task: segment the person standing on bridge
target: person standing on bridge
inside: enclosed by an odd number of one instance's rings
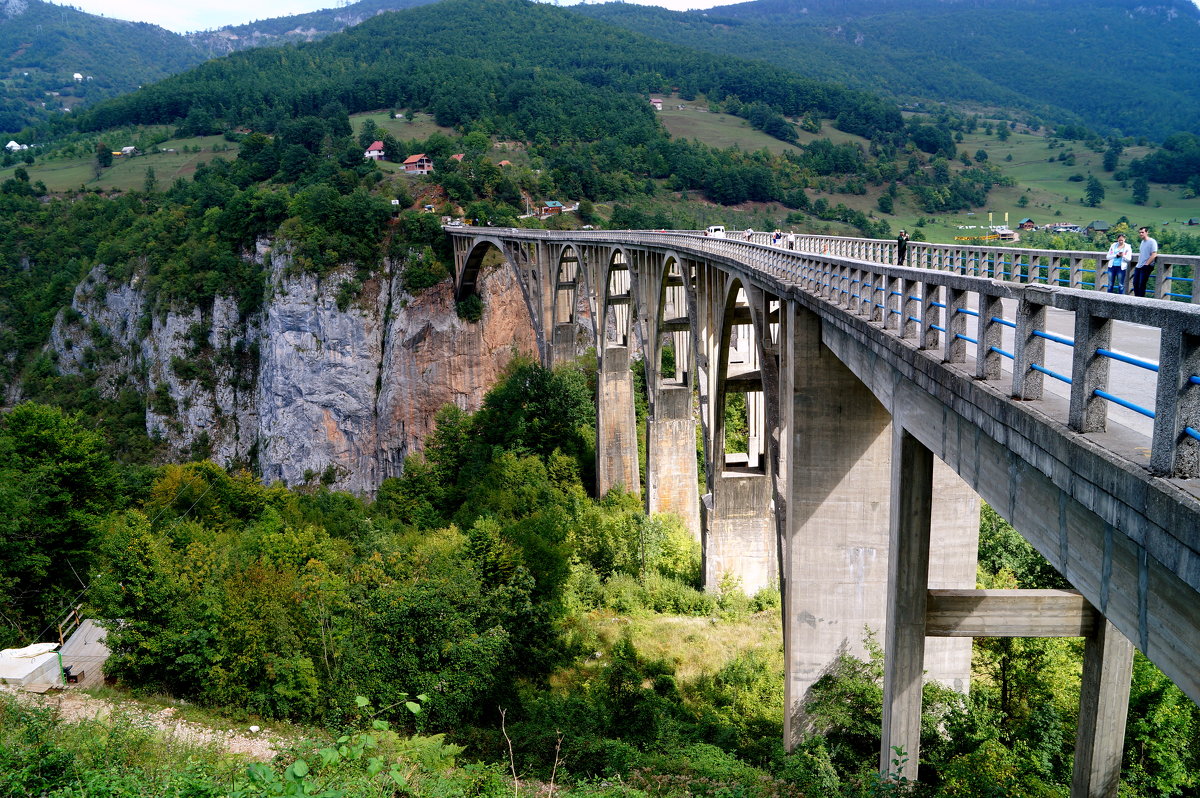
[[[786,237],[786,245],[789,250],[795,250],[796,236],[794,231],[789,231]]]
[[[1125,271],[1132,258],[1132,250],[1124,234],[1119,234],[1116,240],[1109,248],[1106,258],[1109,262],[1109,268],[1110,280],[1108,289],[1110,293],[1123,294],[1125,282]]]
[[[897,265],[901,266],[905,265],[909,237],[905,230],[900,229],[897,239]]]
[[[1149,235],[1149,227],[1141,226],[1138,231],[1140,239],[1139,259],[1132,276],[1132,289],[1135,296],[1144,298],[1149,278],[1153,272],[1158,253],[1158,242]]]

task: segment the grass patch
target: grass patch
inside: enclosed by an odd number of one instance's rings
[[[191,178],[200,163],[209,162],[218,156],[231,161],[237,157],[239,144],[227,141],[222,135],[168,140],[158,145],[158,149],[174,149],[176,152],[152,152],[130,158],[114,158],[113,166],[103,169],[97,177],[94,156],[57,159],[45,158],[25,167],[32,181],[42,181],[50,192],[64,192],[80,189],[110,191],[139,191],[144,188],[147,168],[153,168],[159,190],[164,189],[178,178]],[[13,177],[16,166],[0,170],[0,181]]]
[[[434,133],[439,132],[452,137],[456,135],[454,129],[437,125],[432,115],[424,113],[415,113],[411,122],[404,118],[396,119],[391,118],[391,110],[351,115],[350,122],[355,136],[361,132],[363,126],[368,119],[373,120],[379,128],[390,133],[398,140],[424,140]]]

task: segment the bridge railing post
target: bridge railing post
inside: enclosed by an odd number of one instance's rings
[[[1083,289],[1083,270],[1082,259],[1073,255],[1068,257],[1069,263],[1069,278],[1068,287],[1075,289]]]
[[[1167,293],[1174,293],[1173,288],[1173,280],[1174,264],[1168,259],[1160,263],[1157,260],[1154,265],[1157,266],[1155,278],[1154,297],[1158,299],[1169,299]]]
[[[1161,329],[1159,367],[1151,451],[1151,471],[1157,475],[1180,478],[1200,477],[1200,442],[1186,432],[1187,428],[1200,429],[1200,384],[1191,381],[1200,373],[1200,336],[1190,335],[1173,325]]]
[[[1014,348],[1013,380],[1011,395],[1016,399],[1031,400],[1042,398],[1044,375],[1032,368],[1032,363],[1045,364],[1045,339],[1034,334],[1034,330],[1044,330],[1046,325],[1046,305],[1033,299],[1049,298],[1050,290],[1039,286],[1030,286],[1024,290],[1017,309]]]
[[[1068,423],[1070,428],[1079,432],[1103,431],[1106,425],[1107,401],[1096,395],[1095,390],[1105,390],[1108,384],[1110,359],[1099,354],[1097,350],[1109,348],[1111,338],[1112,320],[1093,315],[1088,301],[1076,308],[1069,418]]]
[[[947,330],[944,346],[944,361],[948,363],[965,363],[966,347],[966,342],[963,337],[967,330],[967,323],[968,317],[966,313],[968,294],[965,290],[948,287],[947,292],[946,326]]]
[[[919,347],[923,349],[936,349],[940,342],[940,333],[937,327],[946,327],[941,322],[941,310],[936,304],[942,292],[940,286],[930,283],[919,283],[921,295],[920,309],[921,327],[922,331]]]
[[[1027,279],[1030,284],[1044,282],[1046,278],[1044,264],[1044,256],[1038,255],[1030,255],[1028,258],[1028,274]]]
[[[895,329],[897,333],[902,335],[903,305],[903,282],[900,278],[884,277],[883,283],[885,287],[886,297],[884,303],[886,307],[884,318],[884,329]]]
[[[901,338],[909,338],[916,337],[920,340],[922,320],[918,317],[920,298],[915,295],[920,285],[917,281],[900,278],[899,283],[902,296],[900,298],[900,307],[901,313],[899,331]]]
[[[977,378],[984,380],[997,380],[1001,378],[1002,370],[1002,357],[997,350],[1002,342],[1002,325],[994,320],[1003,317],[1003,308],[999,297],[979,292],[979,310],[976,360],[977,368]]]

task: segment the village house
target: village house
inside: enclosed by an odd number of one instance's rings
[[[382,141],[373,141],[364,153],[364,159],[370,160],[379,161],[384,159],[384,146]]]
[[[663,102],[660,98],[650,98],[649,103],[654,107],[656,111],[662,111]]]
[[[450,156],[450,160],[457,161],[455,162],[460,162],[464,159],[465,155],[464,153],[458,153]]]
[[[1024,218],[1018,224],[1018,229],[1023,230],[1036,230],[1037,226],[1035,222],[1030,218]]]
[[[542,215],[554,215],[561,214],[565,208],[562,203],[558,201],[547,201],[541,211]]]
[[[501,167],[507,167],[512,165],[510,161],[506,160],[502,160],[498,162],[498,166]]]
[[[431,159],[424,153],[412,155],[406,158],[402,165],[405,173],[423,175],[433,173],[433,165]]]
[[[1090,237],[1097,233],[1106,233],[1111,229],[1111,225],[1104,221],[1096,220],[1089,223],[1083,230],[1084,234]]]

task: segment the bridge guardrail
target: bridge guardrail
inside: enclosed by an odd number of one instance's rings
[[[909,241],[906,265],[1015,282],[1046,284],[1058,287],[1080,289],[1108,287],[1103,252],[1075,250],[1044,250],[1018,247],[968,246]],[[1160,251],[1148,291],[1154,298],[1200,304],[1200,288],[1196,284],[1200,263],[1200,256],[1176,255]],[[893,264],[898,260],[895,240],[890,240],[804,235],[797,237],[797,247],[807,251]],[[1137,242],[1133,240],[1134,266],[1137,260]]]
[[[545,231],[456,228],[455,233],[541,240],[588,241],[658,247],[718,258],[751,267],[782,285],[817,296],[880,325],[882,329],[922,350],[940,350],[941,362],[964,365],[974,349],[975,378],[999,384],[1016,400],[1041,400],[1046,376],[1069,386],[1069,411],[1060,421],[1081,434],[1105,430],[1109,405],[1118,405],[1153,420],[1149,467],[1154,474],[1186,478],[1200,477],[1200,300],[1188,295],[1196,304],[1110,294],[1081,288],[1085,260],[1099,258],[1101,253],[910,245],[916,264],[902,267],[887,263],[895,254],[895,241],[810,236],[798,237],[796,251],[760,243],[767,234],[757,233],[752,240],[708,238],[697,232]],[[1127,354],[1113,345],[1114,321],[1158,329],[1158,360]],[[1115,363],[1155,374],[1152,400],[1110,392],[1110,366]],[[1052,309],[1074,314],[1073,336],[1068,337],[1047,328],[1047,311]],[[1047,343],[1071,349],[1066,374],[1047,364]],[[1171,263],[1200,264],[1200,257],[1175,256]],[[1012,319],[1004,317],[1004,301],[1016,304]],[[1005,261],[1003,254],[1017,252],[1025,259]],[[1012,337],[1011,350],[1005,348],[1004,337]],[[1074,287],[1057,286],[1064,279]]]

